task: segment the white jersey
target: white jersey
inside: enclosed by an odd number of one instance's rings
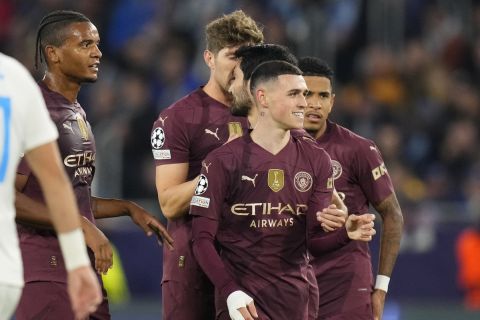
[[[16,228],[14,200],[15,196],[14,187],[17,166],[22,154],[34,148],[57,139],[58,133],[48,113],[41,93],[37,85],[27,70],[17,61],[12,58],[0,53],[0,283],[18,286],[23,286],[23,269]]]

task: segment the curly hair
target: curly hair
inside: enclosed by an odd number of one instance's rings
[[[207,25],[205,30],[206,38],[206,49],[216,54],[223,48],[246,44],[258,44],[263,42],[264,38],[262,31],[262,27],[257,24],[252,18],[248,16],[242,10],[238,10],[212,21]]]

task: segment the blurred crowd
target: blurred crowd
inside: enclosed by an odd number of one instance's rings
[[[97,84],[84,86],[79,101],[86,110],[97,140],[97,169],[94,193],[99,196],[155,199],[155,172],[149,140],[151,127],[159,112],[177,99],[206,82],[209,73],[201,55],[204,49],[203,34],[205,24],[213,18],[240,8],[263,25],[266,41],[286,45],[299,56],[311,55],[321,57],[330,62],[336,71],[334,120],[377,143],[393,178],[406,220],[407,237],[404,246],[409,247],[409,238],[417,251],[427,250],[433,240],[433,227],[439,216],[455,215],[465,219],[480,212],[480,151],[479,144],[480,96],[480,0],[472,0],[184,0],[0,0],[0,51],[15,56],[40,77],[42,72],[33,69],[36,28],[43,14],[56,9],[74,9],[86,14],[96,25],[101,35],[102,62]]]

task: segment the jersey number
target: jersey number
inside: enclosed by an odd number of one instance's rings
[[[10,130],[11,110],[11,106],[10,99],[5,97],[0,97],[0,109],[2,114],[1,125],[0,127],[3,132],[2,132],[0,137],[3,136],[3,141],[1,141],[0,168],[0,183],[3,183],[6,175],[8,162],[9,158],[10,142]]]

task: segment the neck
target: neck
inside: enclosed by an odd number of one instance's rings
[[[42,81],[46,84],[49,89],[63,95],[66,99],[72,103],[76,102],[77,98],[81,85],[78,83],[70,80],[64,76],[57,75],[51,72],[47,72],[44,77]]]
[[[256,107],[255,106],[251,106],[248,116],[248,121],[250,125],[250,128],[255,128],[258,120],[258,111]]]
[[[203,87],[203,91],[212,98],[218,101],[227,106],[231,106],[231,99],[227,96],[225,92],[213,78],[213,76],[211,76],[209,80],[205,86]]]
[[[279,153],[287,144],[290,138],[290,130],[287,130],[280,128],[277,126],[268,125],[267,121],[263,121],[259,118],[251,134],[251,137],[253,141],[266,150],[275,155]]]
[[[326,131],[327,125],[327,121],[325,121],[317,132],[313,135],[315,139],[319,139],[322,135],[323,136]]]

